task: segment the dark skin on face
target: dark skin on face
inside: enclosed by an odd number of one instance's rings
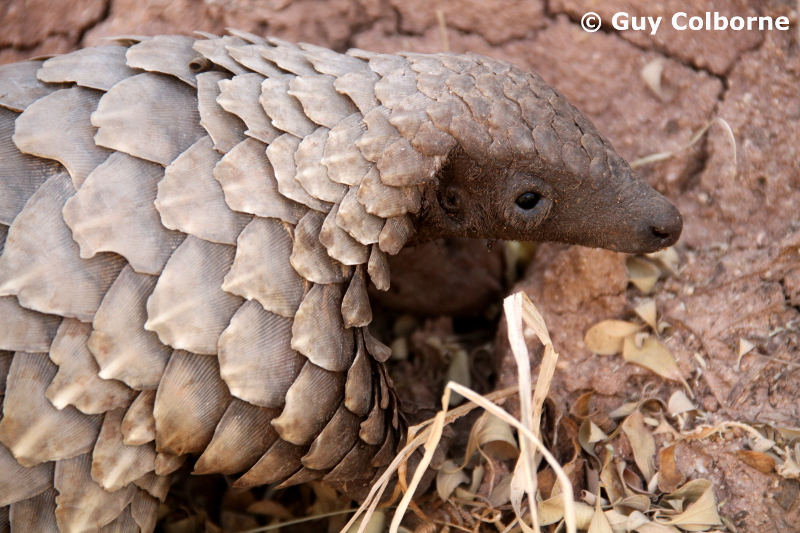
[[[615,153],[609,157],[610,162],[604,173],[593,175],[572,175],[563,169],[549,167],[540,160],[503,163],[479,162],[470,157],[462,150],[456,149],[438,175],[438,183],[424,188],[422,208],[416,220],[417,242],[423,242],[442,237],[462,237],[530,241],[550,241],[604,248],[625,253],[650,253],[673,245],[681,235],[682,220],[678,210],[663,196],[648,185]]]

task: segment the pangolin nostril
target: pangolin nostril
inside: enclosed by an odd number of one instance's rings
[[[670,233],[666,231],[662,231],[662,230],[658,228],[652,227],[651,232],[653,236],[660,240],[666,239],[670,237]]]

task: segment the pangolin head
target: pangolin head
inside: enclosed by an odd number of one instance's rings
[[[417,218],[418,240],[457,236],[494,239],[562,242],[631,253],[648,253],[670,246],[678,240],[682,229],[682,219],[677,209],[635,173],[585,115],[536,75],[527,73],[510,64],[475,55],[457,56],[438,55],[443,64],[453,70],[448,76],[438,75],[439,87],[435,87],[422,71],[417,73],[417,83],[436,102],[426,110],[434,125],[454,138],[456,142],[443,159],[435,181],[423,186],[423,202]],[[415,147],[424,152],[427,148],[418,143]]]

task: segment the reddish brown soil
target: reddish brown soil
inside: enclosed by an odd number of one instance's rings
[[[680,274],[661,281],[655,292],[659,311],[672,327],[665,340],[711,421],[730,420],[800,427],[800,147],[800,50],[795,3],[781,0],[731,0],[722,14],[788,16],[792,25],[789,31],[674,31],[668,25],[674,12],[701,13],[721,8],[712,0],[666,0],[657,4],[618,0],[599,2],[592,0],[326,0],[6,0],[0,3],[0,63],[67,51],[119,34],[188,33],[197,29],[221,33],[226,26],[345,50],[351,46],[378,51],[441,51],[444,44],[435,9],[440,9],[446,19],[448,48],[456,52],[472,51],[511,61],[537,72],[585,111],[627,160],[678,148],[710,120],[718,116],[731,124],[737,151],[722,127],[714,125],[704,140],[668,160],[642,167],[640,174],[680,206],[686,227],[679,245]],[[642,369],[624,364],[620,358],[592,356],[581,341],[587,328],[603,319],[628,317],[643,295],[626,283],[625,257],[609,252],[544,244],[518,288],[525,289],[544,314],[561,357],[551,393],[565,408],[582,393],[593,389],[609,407],[640,397],[645,388],[665,400],[677,387]],[[678,452],[679,467],[687,476],[711,478],[723,513],[741,532],[800,531],[798,482],[755,470],[736,458],[740,440],[711,439],[687,444]],[[657,35],[611,29],[610,16],[619,11],[665,18]],[[657,95],[641,78],[642,67],[657,59],[663,60],[662,95]],[[600,32],[589,34],[580,29],[579,20],[586,11],[598,11],[605,23]],[[511,382],[516,371],[504,352],[501,332],[498,357],[501,385]],[[739,338],[757,346],[736,365]]]

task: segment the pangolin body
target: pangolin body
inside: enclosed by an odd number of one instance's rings
[[[368,483],[392,458],[403,437],[404,421],[383,364],[391,352],[367,329],[372,317],[366,285],[385,290],[390,284],[387,258],[408,243],[449,236],[562,241],[636,252],[672,245],[680,233],[680,217],[670,204],[638,178],[585,117],[538,77],[507,63],[475,55],[386,55],[353,50],[346,54],[233,31],[228,36],[127,38],[50,59],[0,66],[0,395],[0,531],[151,531],[174,472],[189,454],[200,454],[194,472],[239,474],[238,486],[322,480],[342,486]]]

